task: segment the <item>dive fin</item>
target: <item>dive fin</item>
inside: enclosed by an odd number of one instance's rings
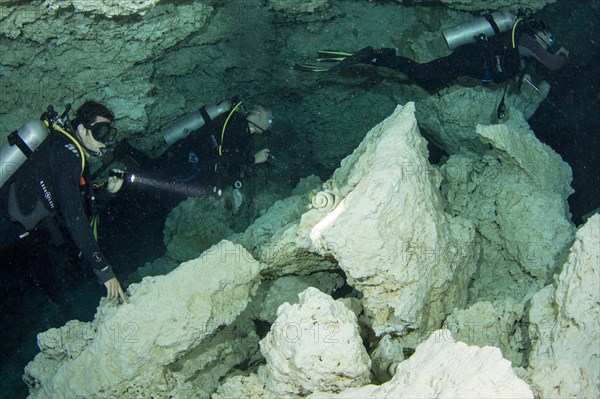
[[[353,55],[353,53],[343,51],[327,50],[318,50],[317,52],[318,56],[317,61],[337,62],[341,62],[346,58]]]
[[[298,71],[307,72],[325,72],[329,71],[330,68],[321,66],[305,64],[295,64],[293,68]]]

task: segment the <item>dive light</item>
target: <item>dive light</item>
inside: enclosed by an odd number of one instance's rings
[[[131,183],[135,182],[135,175],[123,171],[117,170],[110,170],[108,174],[110,178],[111,177],[117,177],[118,179],[122,179]]]

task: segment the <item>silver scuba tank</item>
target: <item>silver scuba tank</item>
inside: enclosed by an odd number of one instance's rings
[[[45,140],[49,133],[47,126],[40,120],[31,120],[26,122],[16,131],[9,136],[7,141],[0,150],[0,187],[2,187],[6,182],[25,161],[32,152]]]
[[[202,115],[204,110],[202,108],[194,112],[185,117],[178,120],[173,124],[165,129],[163,135],[165,140],[168,145],[172,144],[187,137],[190,133],[202,127],[207,122]],[[231,105],[230,101],[226,100],[218,104],[202,107],[211,120],[215,118],[231,109]]]
[[[446,29],[442,31],[445,41],[451,51],[464,44],[475,42],[477,37],[482,34],[490,37],[495,35],[496,31],[492,24],[495,23],[500,33],[505,32],[511,29],[516,21],[517,17],[515,14],[509,11],[498,11],[488,15],[488,19],[484,16],[480,16],[470,22]]]

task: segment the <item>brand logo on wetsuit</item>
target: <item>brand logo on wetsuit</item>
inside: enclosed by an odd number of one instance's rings
[[[80,156],[78,150],[74,144],[69,144],[71,143],[65,145],[65,147],[71,151],[78,157]]]
[[[44,194],[44,196],[49,205],[51,209],[54,209],[55,207],[54,203],[52,199],[52,195],[50,191],[47,188],[44,181],[42,179],[40,182],[40,186]]]

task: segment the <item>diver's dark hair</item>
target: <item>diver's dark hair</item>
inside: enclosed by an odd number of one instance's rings
[[[91,124],[95,122],[97,117],[103,117],[108,119],[112,122],[114,122],[114,113],[110,109],[103,105],[99,103],[94,101],[88,100],[77,109],[73,123],[72,122],[74,128],[81,124]]]

